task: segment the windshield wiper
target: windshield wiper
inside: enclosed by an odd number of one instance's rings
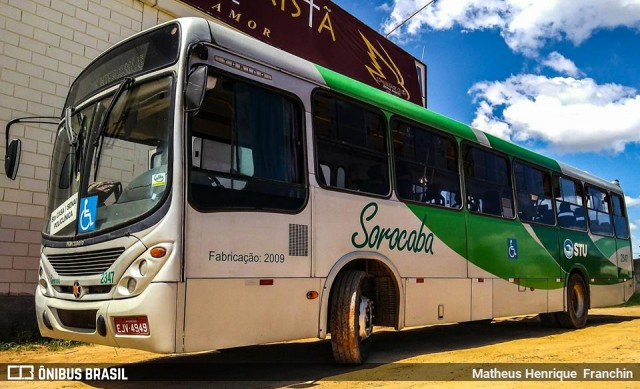
[[[123,93],[134,84],[135,80],[130,77],[126,77],[122,82],[115,93],[108,107],[104,113],[97,131],[98,135],[93,146],[97,148],[94,167],[94,176],[93,181],[96,181],[97,177],[99,164],[104,141],[108,119],[117,102]]]

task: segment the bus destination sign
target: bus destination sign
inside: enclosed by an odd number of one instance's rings
[[[426,106],[426,66],[412,56],[354,17],[329,0],[180,0],[183,2],[255,38],[312,62],[419,105]]]

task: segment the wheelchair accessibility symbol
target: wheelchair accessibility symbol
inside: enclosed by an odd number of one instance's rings
[[[518,259],[517,239],[510,239],[512,238],[508,239],[507,240],[508,257],[511,259]]]
[[[82,198],[80,202],[80,207],[78,225],[78,233],[86,232],[92,232],[95,228],[95,226],[97,205],[98,195],[89,197],[85,198]]]

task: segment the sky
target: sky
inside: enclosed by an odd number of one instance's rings
[[[618,179],[625,193],[635,258],[640,256],[640,97],[640,0],[436,0],[390,35],[390,39],[427,65],[427,81],[428,107],[439,113],[543,154],[610,181]],[[341,7],[383,35],[431,0],[333,0]]]

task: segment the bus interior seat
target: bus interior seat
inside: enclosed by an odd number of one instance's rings
[[[320,169],[318,169],[316,177],[317,177],[318,182],[322,185],[329,185],[330,181],[331,173],[331,168],[326,164],[320,161],[319,165]]]
[[[400,198],[405,199],[413,199],[413,187],[410,176],[405,176],[396,178],[397,190],[398,194]]]
[[[459,208],[461,207],[460,198],[460,194],[456,192],[452,192],[451,197],[451,202],[450,207],[453,208]]]
[[[494,190],[490,190],[485,193],[482,200],[482,213],[494,215],[501,216],[500,201],[500,196],[498,192]]]
[[[562,202],[558,209],[558,222],[560,226],[565,228],[572,227],[576,226],[576,218],[571,210],[570,204],[566,202]]]
[[[467,195],[467,205],[469,210],[474,212],[478,212],[479,210],[479,205],[476,197],[471,195]]]
[[[613,232],[613,230],[611,226],[611,223],[607,222],[603,222],[598,224],[598,231],[601,233],[609,234]]]
[[[586,228],[585,216],[585,212],[583,207],[579,207],[574,210],[575,222],[575,226],[579,228],[584,229]]]
[[[538,206],[538,214],[539,220],[541,223],[548,224],[554,224],[554,218],[553,213],[548,204],[542,204]]]
[[[361,190],[369,193],[382,194],[386,194],[388,191],[388,183],[381,171],[381,166],[376,164],[371,166],[367,170],[367,179],[362,181],[360,185]]]
[[[445,204],[445,200],[436,184],[431,184],[427,189],[425,195],[424,202],[431,204],[439,205],[444,206]]]

